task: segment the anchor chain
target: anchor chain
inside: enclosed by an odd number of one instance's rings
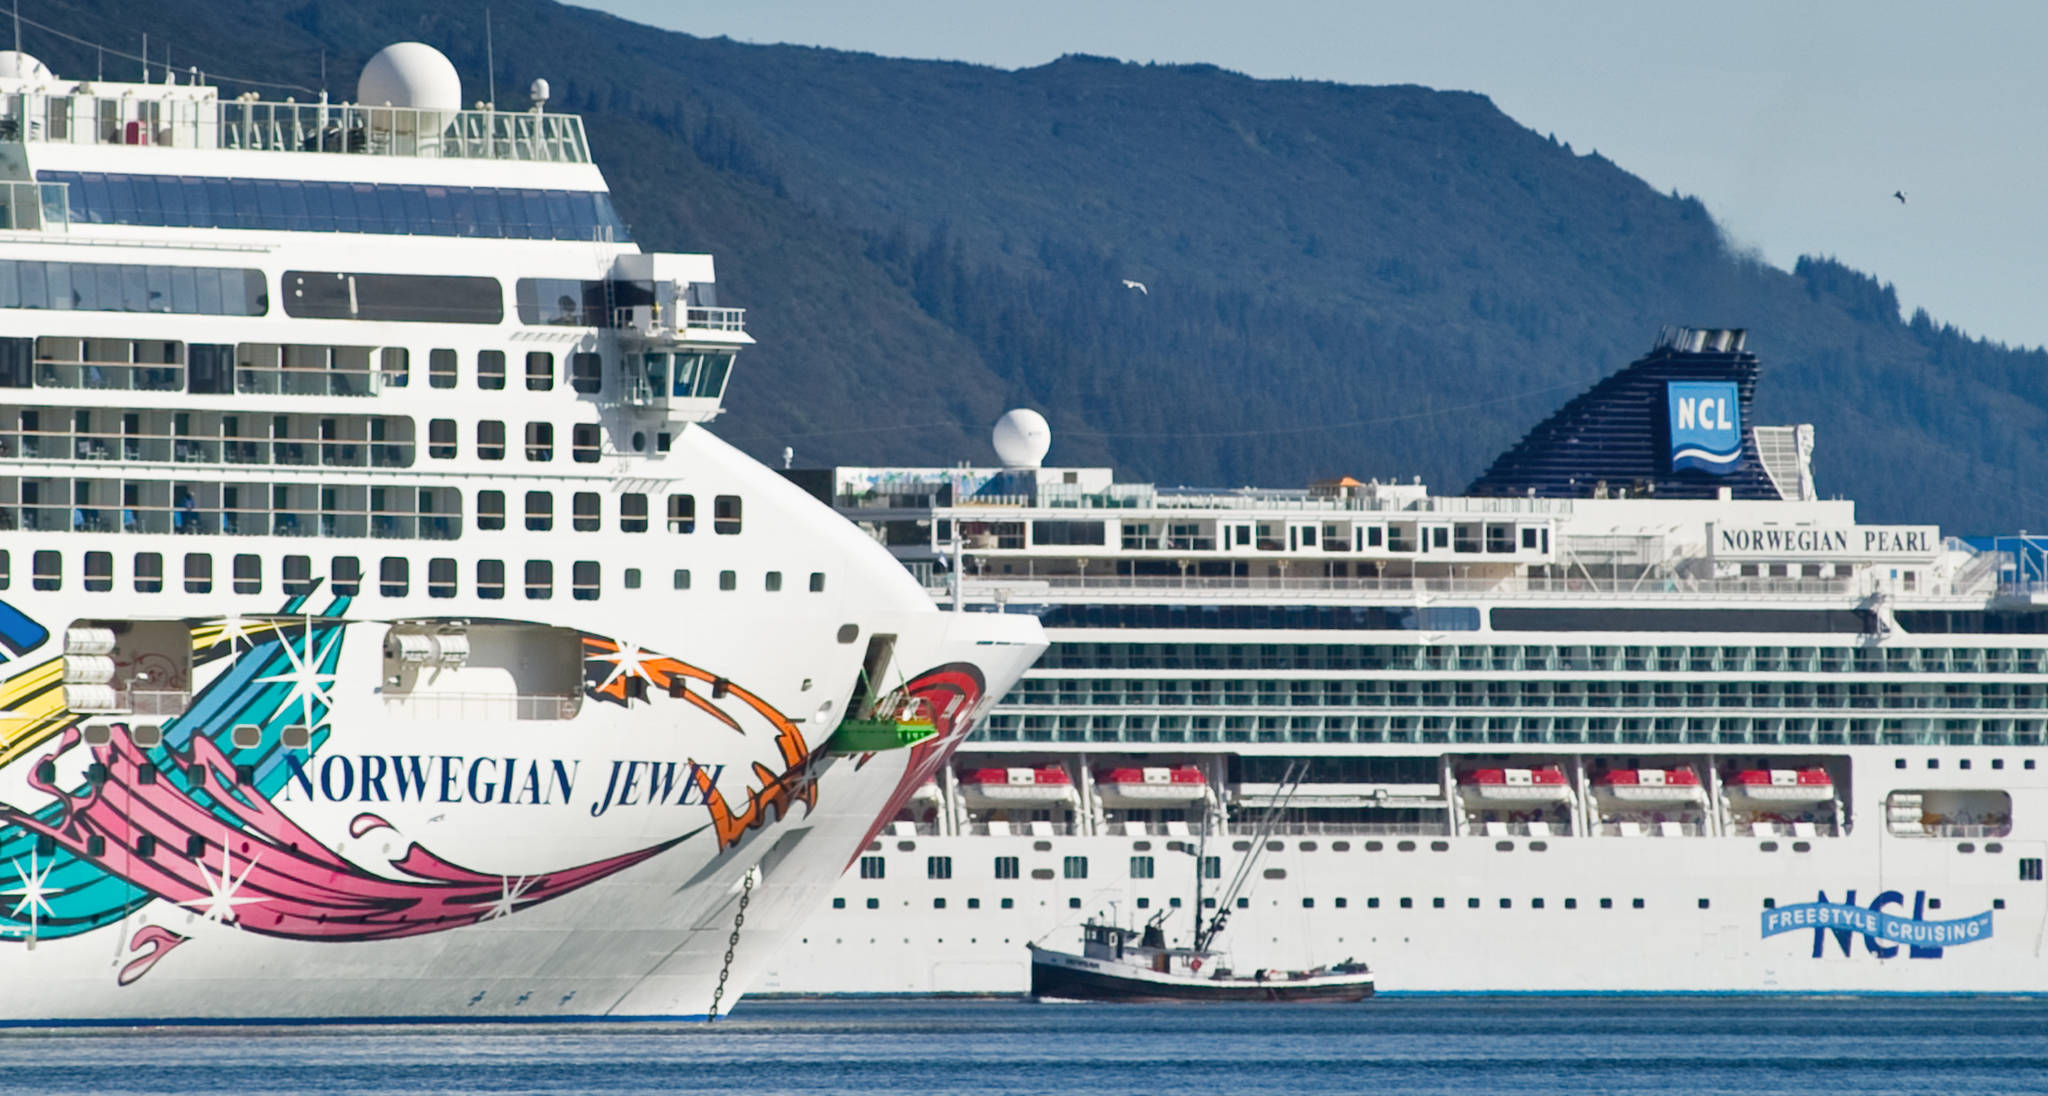
[[[744,878],[742,891],[728,943],[707,1018],[707,1023],[715,1022],[719,1015],[719,1007],[723,997],[739,940],[756,875],[755,869],[750,868]]]

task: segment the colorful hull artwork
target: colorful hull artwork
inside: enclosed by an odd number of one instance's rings
[[[680,742],[667,759],[583,765],[580,774],[561,760],[412,755],[361,755],[337,749],[332,718],[346,635],[352,625],[382,626],[348,618],[350,599],[336,596],[317,609],[301,596],[260,619],[189,621],[194,682],[204,681],[182,714],[144,723],[136,717],[76,714],[65,706],[62,657],[38,662],[0,681],[0,808],[0,951],[37,948],[99,931],[123,934],[108,982],[125,988],[175,964],[208,925],[277,940],[334,943],[401,940],[513,917],[691,843],[704,844],[691,865],[701,880],[753,830],[818,810],[822,772],[833,765],[792,720],[747,688],[700,667],[608,638],[582,634],[584,712],[675,705],[691,735],[771,736],[774,763],[748,762],[742,801],[721,789],[740,783],[726,765],[698,764]],[[676,806],[660,838],[613,854],[512,875],[477,869],[398,832],[378,802],[450,801],[461,803],[557,802],[581,821],[655,802]],[[949,753],[982,707],[984,678],[972,665],[954,662],[911,679],[904,689],[930,699],[941,729],[894,783],[899,800]],[[0,603],[0,645],[17,656],[43,646],[49,633],[13,608]],[[341,854],[336,817],[353,840],[386,831],[397,851],[384,866]]]

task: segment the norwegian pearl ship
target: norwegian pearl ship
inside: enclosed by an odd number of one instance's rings
[[[354,103],[225,100],[198,83],[64,80],[24,53],[0,56],[0,685],[0,978],[11,988],[0,1021],[701,1016],[727,1009],[858,850],[1044,647],[1030,618],[943,613],[874,541],[708,431],[748,336],[742,309],[718,305],[710,256],[643,253],[628,240],[576,117],[534,110],[463,109],[455,69],[430,46],[404,42],[368,62]]]
[[[1812,428],[1750,425],[1758,362],[1739,331],[1679,329],[1545,420],[1459,497],[1436,497],[1419,483],[1332,481],[1301,490],[1189,491],[1115,482],[1108,468],[1041,468],[1043,420],[1026,414],[1006,425],[1005,468],[839,469],[814,485],[926,577],[939,598],[1043,620],[1053,645],[950,764],[918,792],[762,981],[774,992],[1023,993],[1029,985],[1028,941],[1064,945],[1087,917],[1135,924],[1163,914],[1168,936],[1193,936],[1197,873],[1228,880],[1258,851],[1251,887],[1233,901],[1221,960],[1236,969],[1292,969],[1349,955],[1372,965],[1380,992],[2037,992],[2046,989],[2048,626],[2037,541],[1962,542],[1932,526],[1864,524],[1850,501],[1820,498],[1811,475]]]

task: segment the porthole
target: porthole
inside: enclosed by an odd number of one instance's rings
[[[1445,841],[1432,841],[1430,847],[1433,852],[1446,852],[1449,848],[1449,843]]]
[[[1495,843],[1496,850],[1502,852],[1512,852],[1515,847],[1513,841],[1502,840]]]
[[[860,630],[857,624],[847,623],[839,627],[836,636],[837,642],[841,644],[851,644],[855,642],[860,634]]]
[[[647,437],[644,431],[637,431],[633,434],[632,441],[633,448],[637,451],[645,451],[647,444]]]
[[[1795,841],[1792,846],[1792,850],[1796,853],[1801,853],[1810,852],[1812,847],[1810,843],[1805,841]]]

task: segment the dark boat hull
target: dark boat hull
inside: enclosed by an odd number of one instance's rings
[[[1034,952],[1030,990],[1035,998],[1129,1002],[1222,1001],[1356,1002],[1373,994],[1372,976],[1324,976],[1311,980],[1231,978],[1134,977],[1100,969],[1088,969],[1047,960]]]

